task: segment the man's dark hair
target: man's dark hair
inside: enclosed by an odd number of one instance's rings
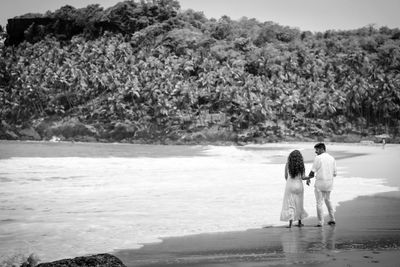
[[[314,148],[317,149],[324,149],[322,150],[326,151],[326,147],[324,143],[319,143],[315,145]]]

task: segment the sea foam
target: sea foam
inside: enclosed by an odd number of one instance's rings
[[[107,252],[119,249],[139,248],[143,243],[158,242],[163,237],[258,228],[268,225],[282,225],[279,219],[285,185],[283,164],[270,164],[271,156],[287,156],[289,149],[239,149],[235,147],[223,147],[207,146],[201,155],[188,157],[112,157],[102,158],[80,157],[17,157],[0,160],[0,244],[0,255],[7,255],[15,253],[36,253],[42,261],[46,261],[94,253]],[[361,194],[366,195],[398,189],[384,185],[384,179],[366,179],[359,177],[348,177],[343,169],[339,168],[339,174],[336,178],[334,192],[332,196],[335,206],[340,202],[353,199]],[[316,216],[313,188],[305,186],[305,208],[310,216]],[[306,169],[312,167],[308,163]]]

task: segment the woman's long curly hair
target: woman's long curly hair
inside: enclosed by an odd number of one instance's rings
[[[288,161],[288,171],[291,178],[295,178],[298,175],[302,175],[302,177],[305,173],[305,167],[303,157],[299,150],[294,150],[289,154]]]

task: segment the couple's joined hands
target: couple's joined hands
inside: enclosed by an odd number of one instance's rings
[[[311,180],[310,182],[310,177],[306,176],[307,177],[302,178],[302,180],[306,180],[306,183],[309,187]]]

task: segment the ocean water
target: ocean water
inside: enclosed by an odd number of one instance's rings
[[[139,248],[142,244],[159,241],[163,237],[238,230],[285,224],[279,220],[285,183],[283,175],[285,158],[294,147],[306,152],[313,144],[284,144],[256,145],[244,147],[200,146],[161,146],[106,144],[21,142],[0,142],[0,260],[11,255],[36,253],[42,262],[89,254],[109,252],[120,249]],[[348,177],[338,161],[339,171],[335,184],[333,199],[335,205],[342,201],[350,200],[358,196],[397,190],[384,184],[384,178],[368,179],[357,177]],[[313,188],[305,186],[305,207],[310,216],[316,216]],[[308,174],[312,164],[308,162],[305,167]]]

